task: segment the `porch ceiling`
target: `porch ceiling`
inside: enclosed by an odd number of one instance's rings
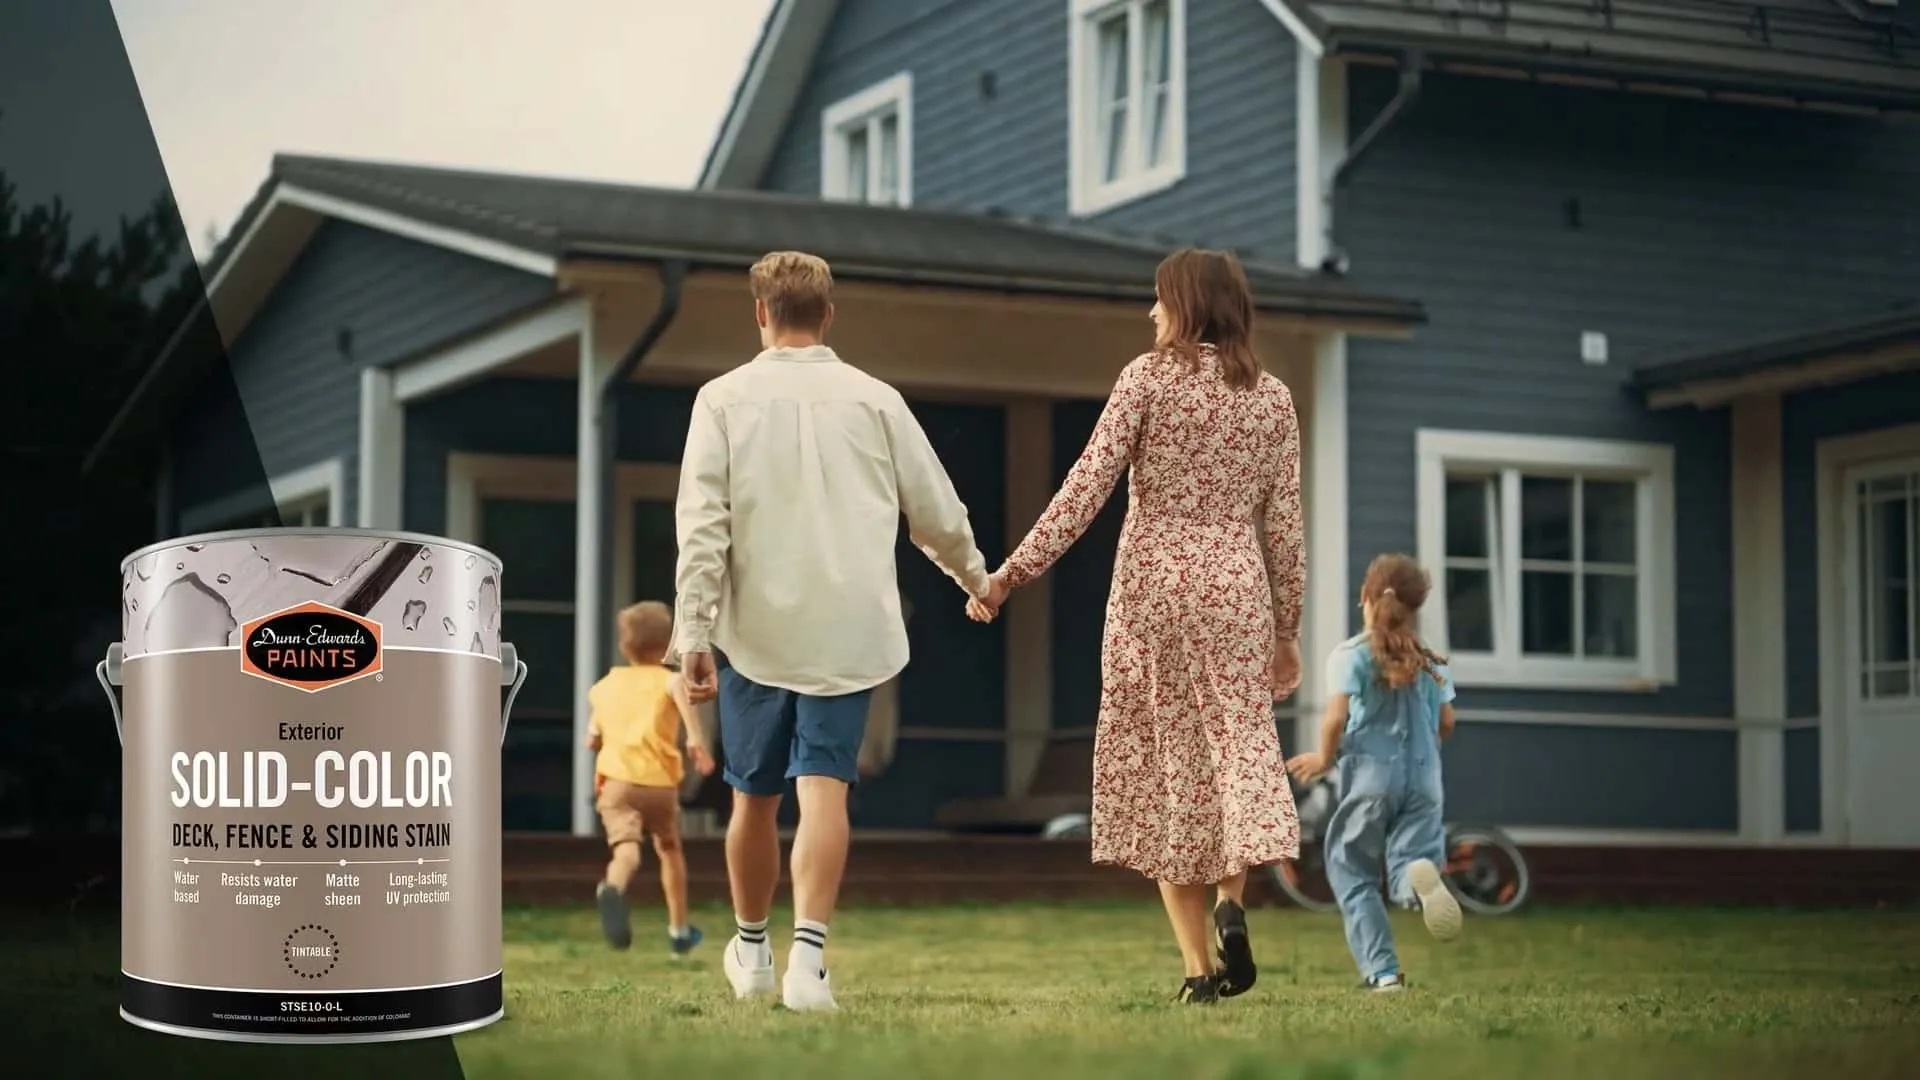
[[[1791,391],[1858,380],[1901,370],[1920,368],[1920,299],[1863,316],[1780,335],[1745,341],[1656,359],[1634,369],[1633,384],[1655,409],[1681,406],[1716,407],[1748,394]]]

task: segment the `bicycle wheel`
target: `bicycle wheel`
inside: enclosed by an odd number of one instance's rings
[[[1527,902],[1531,887],[1530,873],[1525,857],[1517,845],[1501,830],[1488,826],[1466,826],[1448,830],[1445,877],[1463,908],[1475,914],[1488,916],[1510,914]]]
[[[1325,912],[1337,910],[1331,887],[1327,880],[1319,843],[1303,841],[1300,848],[1300,858],[1292,862],[1285,862],[1264,868],[1274,886],[1295,905],[1308,911]]]

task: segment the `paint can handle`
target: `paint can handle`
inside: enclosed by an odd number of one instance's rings
[[[508,688],[502,711],[501,745],[504,744],[514,702],[528,675],[528,665],[518,658],[516,646],[507,642],[501,642],[500,655],[502,663],[502,685]]]
[[[116,688],[122,685],[121,671],[124,657],[124,647],[122,642],[109,643],[105,658],[96,665],[96,676],[106,694],[111,710],[117,737],[123,745],[124,741],[123,721],[121,705]]]

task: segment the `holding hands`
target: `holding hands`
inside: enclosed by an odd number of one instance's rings
[[[989,589],[985,596],[969,598],[966,608],[967,616],[974,621],[985,624],[994,621],[1011,591],[1005,580],[1004,569],[989,575]]]

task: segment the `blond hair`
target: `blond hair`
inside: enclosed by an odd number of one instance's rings
[[[616,621],[620,653],[632,664],[657,663],[666,652],[671,642],[672,624],[672,612],[666,604],[656,601],[644,601],[629,606],[619,612]]]
[[[754,298],[765,303],[770,323],[775,327],[801,331],[818,331],[825,325],[830,307],[833,283],[831,270],[825,260],[813,255],[796,251],[777,251],[764,256],[750,269],[750,289]]]

